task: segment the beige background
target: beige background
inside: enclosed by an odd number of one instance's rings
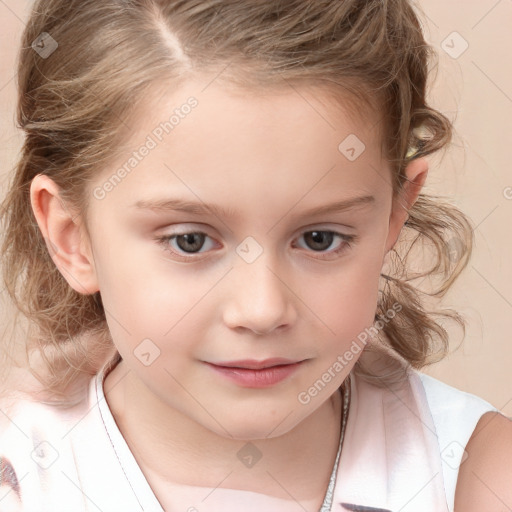
[[[507,415],[512,417],[512,338],[512,244],[511,240],[512,198],[512,171],[509,165],[509,150],[512,145],[512,74],[510,53],[512,49],[512,0],[426,0],[421,2],[427,40],[437,48],[439,56],[439,69],[431,94],[431,103],[455,121],[456,137],[450,149],[443,157],[437,156],[431,159],[431,169],[425,192],[443,195],[469,215],[475,225],[476,245],[473,258],[459,281],[443,302],[444,306],[458,309],[468,320],[467,335],[461,348],[442,362],[424,371],[460,389],[479,395],[492,403]],[[16,96],[14,62],[20,36],[31,4],[30,0],[0,0],[0,188],[5,181],[22,141],[22,134],[15,129],[14,112]],[[461,341],[461,330],[451,330],[454,347]]]

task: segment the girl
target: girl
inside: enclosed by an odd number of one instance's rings
[[[3,269],[6,288],[20,312],[31,321],[22,362],[16,347],[4,350],[6,373],[2,406],[0,510],[49,511],[394,511],[500,511],[512,506],[509,459],[512,454],[512,426],[492,405],[425,375],[418,370],[446,354],[448,335],[412,284],[407,255],[418,240],[429,239],[436,264],[418,277],[442,276],[430,295],[442,297],[466,265],[471,252],[472,228],[459,210],[421,193],[428,171],[427,156],[447,145],[451,123],[425,102],[429,49],[409,0],[288,0],[284,1],[198,0],[40,0],[35,3],[23,37],[18,66],[18,124],[26,133],[22,153],[3,205]],[[455,239],[462,249],[454,255],[446,241]],[[462,323],[455,312],[438,313]]]

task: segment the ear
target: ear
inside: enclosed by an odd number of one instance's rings
[[[68,209],[60,196],[60,191],[55,182],[45,175],[39,174],[33,178],[30,188],[30,197],[32,208],[40,230],[45,241],[51,257],[62,275],[73,289],[82,294],[92,294],[99,290],[90,243],[86,232],[81,225],[81,216],[74,214]]]
[[[385,252],[388,253],[396,243],[401,232],[402,228],[409,216],[408,212],[412,207],[416,201],[422,189],[428,174],[428,163],[424,156],[411,161],[405,169],[405,173],[407,177],[399,194],[397,199],[393,200],[392,210],[390,216],[389,229]]]

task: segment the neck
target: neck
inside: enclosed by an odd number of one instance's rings
[[[107,402],[119,428],[143,473],[154,490],[159,486],[177,484],[183,486],[235,489],[254,492],[286,500],[312,501],[318,509],[322,503],[335,460],[339,442],[341,422],[341,395],[338,391],[293,429],[278,437],[253,440],[240,440],[219,436],[163,402],[150,391],[134,372],[125,369],[122,360],[105,378],[104,389]],[[250,449],[266,454],[253,466],[241,464],[236,455],[248,442],[255,446]]]

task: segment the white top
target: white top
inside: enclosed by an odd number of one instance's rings
[[[413,369],[408,369],[405,379],[395,382],[378,377],[379,387],[355,372],[350,374],[351,396],[348,420],[333,496],[332,511],[352,510],[406,512],[452,512],[458,471],[466,445],[479,419],[485,412],[498,410],[484,400],[456,389]],[[104,371],[100,371],[90,382],[86,401],[72,409],[60,410],[52,406],[20,399],[11,407],[0,407],[0,423],[0,512],[24,511],[29,512],[136,512],[164,512],[118,428],[103,394]],[[231,489],[190,487],[168,484],[175,491],[177,507],[172,509],[181,512],[275,511],[302,510],[299,504],[273,498],[270,506],[268,497],[252,492]]]

